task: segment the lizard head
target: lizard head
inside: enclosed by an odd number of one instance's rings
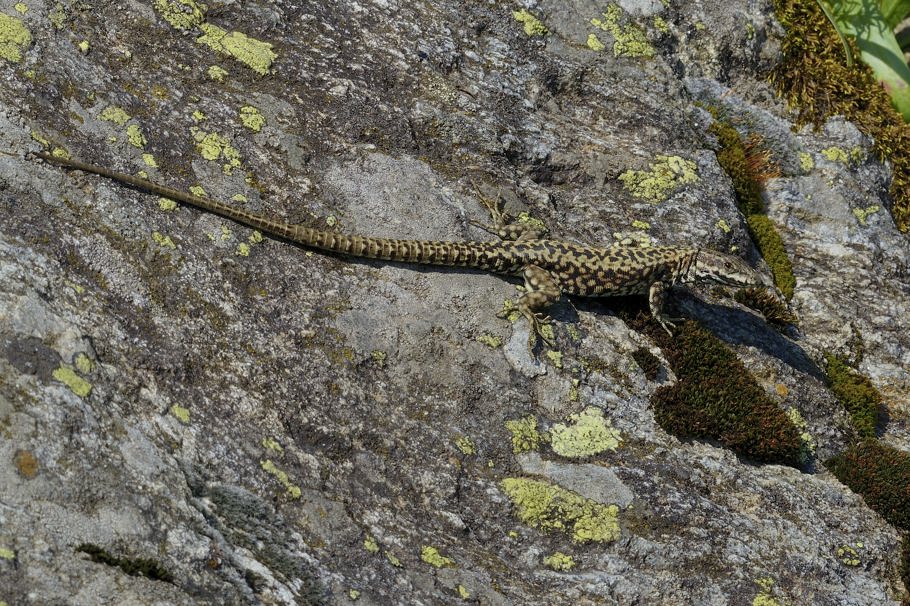
[[[697,254],[693,270],[695,281],[712,282],[727,286],[744,288],[751,287],[768,288],[773,287],[773,283],[765,276],[752,268],[741,259],[734,256],[706,249],[700,249]]]

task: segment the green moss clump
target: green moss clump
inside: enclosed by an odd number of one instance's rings
[[[798,113],[798,124],[812,123],[819,125],[830,116],[843,115],[873,140],[878,157],[891,161],[893,173],[890,192],[893,203],[892,213],[896,224],[903,231],[910,229],[910,127],[892,106],[889,97],[866,65],[858,61],[848,68],[845,60],[842,43],[817,3],[797,0],[774,0],[776,17],[786,29],[787,34],[781,45],[782,61],[771,73],[770,79],[779,92]]]
[[[168,582],[173,582],[173,575],[156,561],[148,558],[134,558],[116,557],[103,548],[94,544],[84,543],[76,547],[76,552],[86,553],[93,562],[99,563],[119,568],[125,573],[131,576],[144,576],[150,579]]]
[[[743,457],[760,462],[777,463],[800,467],[804,454],[799,432],[785,412],[772,401],[731,351],[718,339],[691,321],[685,322],[671,339],[654,321],[641,314],[630,324],[633,328],[645,332],[659,344],[678,380],[672,385],[659,387],[654,393],[651,401],[656,421],[666,431],[682,439],[704,439],[715,440]]]
[[[709,128],[710,132],[718,138],[720,148],[716,154],[718,162],[731,179],[739,208],[745,216],[764,212],[764,205],[761,194],[762,190],[760,181],[753,175],[750,163],[747,157],[746,148],[739,133],[730,123],[723,119],[719,109],[711,106],[705,108],[714,116],[714,121]]]
[[[762,184],[767,177],[776,173],[776,167],[770,167],[766,154],[745,143],[739,133],[722,115],[717,107],[705,107],[715,119],[709,129],[718,139],[720,146],[717,156],[718,162],[731,179],[739,208],[745,217],[749,231],[761,254],[771,269],[775,284],[788,301],[792,298],[795,286],[793,269],[782,240],[774,224],[765,214],[764,202],[762,198]]]
[[[825,466],[844,484],[863,497],[867,505],[884,517],[890,523],[903,530],[910,530],[910,454],[882,443],[874,439],[865,439],[825,462]]]
[[[781,237],[772,221],[765,214],[751,214],[746,217],[746,222],[750,232],[761,254],[771,269],[775,284],[788,301],[793,297],[796,281],[793,271],[792,264],[787,254]]]
[[[866,438],[875,438],[879,414],[879,408],[882,402],[882,396],[868,378],[858,373],[847,365],[846,361],[842,358],[831,354],[826,354],[826,372],[830,388],[837,399],[850,415],[855,429],[860,436]]]
[[[636,363],[642,370],[649,381],[653,381],[657,378],[660,367],[660,360],[645,347],[640,347],[633,352],[632,356]]]

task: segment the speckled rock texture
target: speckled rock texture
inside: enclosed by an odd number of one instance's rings
[[[0,387],[0,603],[18,604],[900,604],[898,532],[825,470],[822,461],[846,447],[850,421],[824,383],[823,352],[862,353],[859,366],[885,396],[888,421],[881,440],[910,450],[910,248],[888,214],[888,172],[852,124],[833,118],[819,130],[791,128],[792,115],[766,84],[783,32],[765,1],[473,2],[195,2],[191,0],[0,3]],[[781,408],[800,411],[816,453],[803,469],[753,464],[710,442],[681,442],[657,426],[648,402],[655,389],[675,379],[656,344],[621,321],[611,300],[563,302],[553,310],[557,347],[528,353],[526,324],[496,317],[516,286],[501,277],[472,272],[344,260],[258,236],[252,230],[101,179],[24,158],[43,147],[180,188],[201,187],[211,197],[292,221],[373,235],[453,240],[490,238],[468,222],[487,219],[478,194],[503,196],[507,211],[543,220],[554,237],[589,243],[685,244],[734,251],[764,269],[735,203],[731,182],[718,163],[706,105],[717,106],[762,137],[782,175],[767,183],[768,214],[782,234],[797,280],[792,306],[800,327],[781,333],[721,292],[679,288],[671,307],[723,339]],[[652,382],[632,359],[642,347],[663,362]]]

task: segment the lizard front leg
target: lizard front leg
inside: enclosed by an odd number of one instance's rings
[[[668,283],[659,281],[653,283],[650,287],[648,295],[649,307],[653,318],[658,321],[671,337],[673,336],[671,329],[676,326],[672,323],[675,319],[664,313],[664,306],[666,298],[666,293],[669,288]]]
[[[527,265],[523,271],[523,277],[525,281],[525,291],[519,298],[517,302],[517,308],[528,320],[530,325],[529,342],[529,348],[533,350],[536,345],[538,336],[549,345],[555,345],[541,330],[541,323],[550,320],[542,311],[559,301],[562,293],[558,283],[549,272],[536,265]]]

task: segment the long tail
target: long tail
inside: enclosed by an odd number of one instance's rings
[[[279,221],[227,205],[217,201],[187,193],[134,176],[74,160],[40,152],[34,156],[51,163],[105,177],[126,184],[143,191],[178,201],[261,231],[266,234],[288,240],[311,248],[358,257],[404,262],[453,266],[472,267],[507,273],[514,271],[515,260],[507,257],[501,247],[495,244],[479,242],[443,242],[419,240],[403,240],[342,234]]]

